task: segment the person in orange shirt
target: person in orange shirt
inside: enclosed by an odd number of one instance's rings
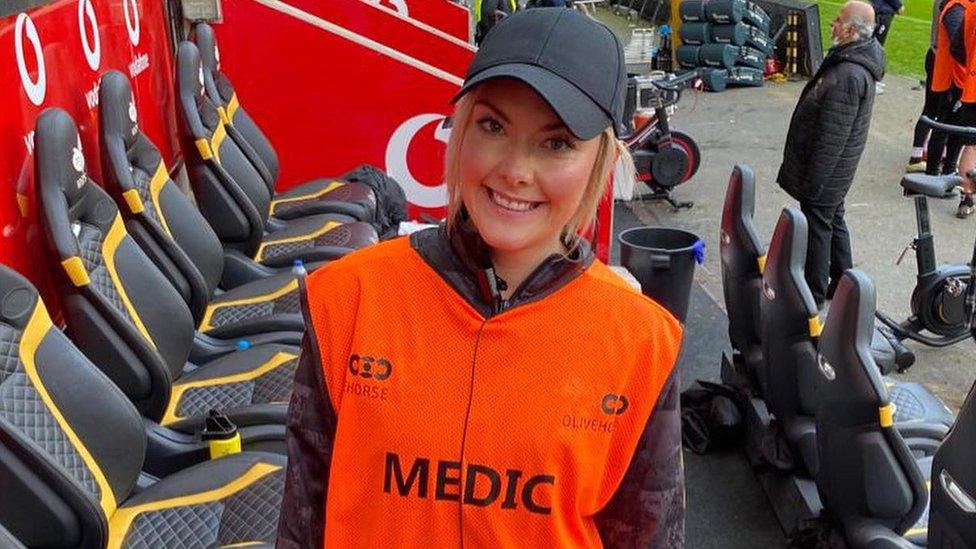
[[[289,461],[277,546],[281,549],[335,547],[683,547],[684,499],[675,367],[683,328],[668,311],[633,288],[597,259],[579,232],[592,223],[615,161],[632,162],[618,138],[622,127],[626,74],[621,44],[609,29],[572,9],[520,11],[498,23],[477,53],[457,97],[446,157],[447,223],[358,251],[315,271],[303,284],[307,329],[289,412],[287,444]]]

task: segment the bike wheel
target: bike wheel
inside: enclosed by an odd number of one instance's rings
[[[688,164],[685,172],[680,179],[679,184],[689,180],[697,173],[701,163],[701,153],[697,144],[692,137],[685,133],[677,130],[671,130],[672,143],[683,149],[688,158]]]

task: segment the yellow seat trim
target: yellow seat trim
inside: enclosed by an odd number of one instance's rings
[[[164,216],[160,202],[160,195],[162,190],[170,180],[168,170],[164,161],[161,160],[150,182],[150,193],[157,216],[165,232],[172,237],[172,233]]]
[[[822,323],[820,319],[819,314],[815,314],[812,316],[810,316],[808,320],[810,337],[816,338],[820,336],[822,332]]]
[[[275,240],[269,240],[261,243],[255,255],[255,260],[260,261],[263,259],[264,250],[269,246],[310,240],[322,235],[343,224],[333,221],[329,221],[317,230],[307,234]]]
[[[213,315],[219,310],[223,308],[264,302],[273,300],[285,295],[292,291],[298,290],[298,279],[293,279],[282,287],[269,293],[259,295],[241,299],[208,305],[200,325],[199,329],[202,333],[208,331],[214,327],[211,323]]]
[[[221,145],[226,138],[227,134],[225,123],[221,117],[210,139],[202,138],[196,140],[195,144],[201,155],[204,160],[213,160],[219,165],[221,161],[219,152]]]
[[[224,124],[228,125],[232,125],[230,120],[224,107],[217,107],[218,116]]]
[[[39,297],[19,343],[19,357],[30,382],[41,398],[45,405],[82,459],[99,488],[100,496],[99,504],[106,518],[110,517],[118,506],[112,489],[98,464],[57,407],[38,374],[35,359],[37,351],[48,332],[53,327],[49,314]]]
[[[314,199],[345,185],[345,183],[338,181],[332,181],[323,189],[315,192],[297,196],[277,199],[270,202],[270,211],[273,213],[279,205],[287,203],[295,202]]]
[[[232,123],[237,111],[239,110],[240,106],[239,100],[235,91],[231,97],[226,106],[226,113],[230,122],[228,123],[232,124]]]
[[[242,542],[226,545],[220,546],[220,549],[225,549],[242,547],[246,547],[261,546],[265,545],[265,542],[257,541],[250,541],[246,542]]]
[[[129,209],[132,214],[138,214],[143,212],[145,208],[140,196],[139,197],[138,191],[134,189],[130,189],[123,193],[123,197]]]
[[[283,352],[277,352],[266,362],[252,370],[231,375],[183,383],[176,383],[172,386],[170,399],[163,417],[160,423],[165,426],[185,418],[176,415],[176,410],[183,395],[187,390],[195,388],[222,385],[255,379],[291,360],[298,357],[294,354]]]
[[[107,549],[118,549],[122,547],[129,529],[137,517],[143,513],[178,507],[183,507],[221,500],[250,486],[264,477],[281,469],[280,466],[264,463],[256,463],[241,476],[224,486],[211,490],[138,505],[130,508],[119,508],[109,520],[109,537]]]
[[[90,284],[90,278],[88,273],[81,258],[77,256],[72,256],[62,261],[61,263],[73,285],[77,287],[82,287]]]
[[[138,330],[152,347],[156,349],[156,345],[132,303],[122,283],[115,265],[115,254],[120,244],[128,235],[126,231],[120,214],[116,213],[115,218],[104,240],[102,251],[107,270],[117,291],[125,307]]]
[[[762,255],[757,258],[757,261],[760,274],[764,273],[764,271],[766,263],[766,255]]]
[[[886,405],[879,407],[879,416],[880,426],[884,428],[893,426],[896,407],[894,403],[889,403]]]

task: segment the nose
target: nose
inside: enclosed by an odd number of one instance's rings
[[[508,185],[515,186],[522,186],[527,185],[531,182],[534,164],[533,158],[528,146],[518,142],[516,142],[507,148],[506,153],[499,163],[498,172],[501,177]]]

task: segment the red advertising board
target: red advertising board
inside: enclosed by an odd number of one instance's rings
[[[175,109],[172,79],[173,72],[164,3],[154,0],[53,0],[25,12],[9,13],[0,6],[0,102],[5,108],[0,120],[0,188],[4,197],[0,203],[0,261],[15,268],[43,286],[41,275],[44,271],[43,254],[39,254],[33,208],[27,203],[28,219],[20,217],[17,195],[33,197],[33,130],[36,118],[47,107],[60,107],[72,114],[79,125],[88,171],[97,182],[100,178],[98,131],[98,80],[104,71],[119,69],[132,79],[141,126],[159,145],[167,159],[172,160],[175,140]]]
[[[424,213],[441,216],[447,193],[442,182],[443,158],[448,131],[440,126],[451,111],[450,99],[460,86],[461,78],[387,47],[372,36],[355,33],[326,19],[327,13],[313,14],[274,0],[241,0],[224,5],[224,23],[215,26],[221,50],[222,68],[233,81],[241,101],[276,146],[282,163],[281,190],[312,178],[338,174],[365,162],[383,168],[403,186],[415,218]],[[360,17],[376,17],[379,11],[361,9]]]
[[[476,50],[467,40],[460,39],[430,25],[402,15],[387,6],[359,0],[330,0],[324,4],[321,0],[286,0],[286,3],[356,33],[367,37],[420,61],[442,69],[462,78]]]
[[[470,8],[449,0],[358,0],[387,7],[395,10],[402,15],[430,25],[467,42],[473,42]],[[316,0],[320,3],[328,4],[322,0]]]

